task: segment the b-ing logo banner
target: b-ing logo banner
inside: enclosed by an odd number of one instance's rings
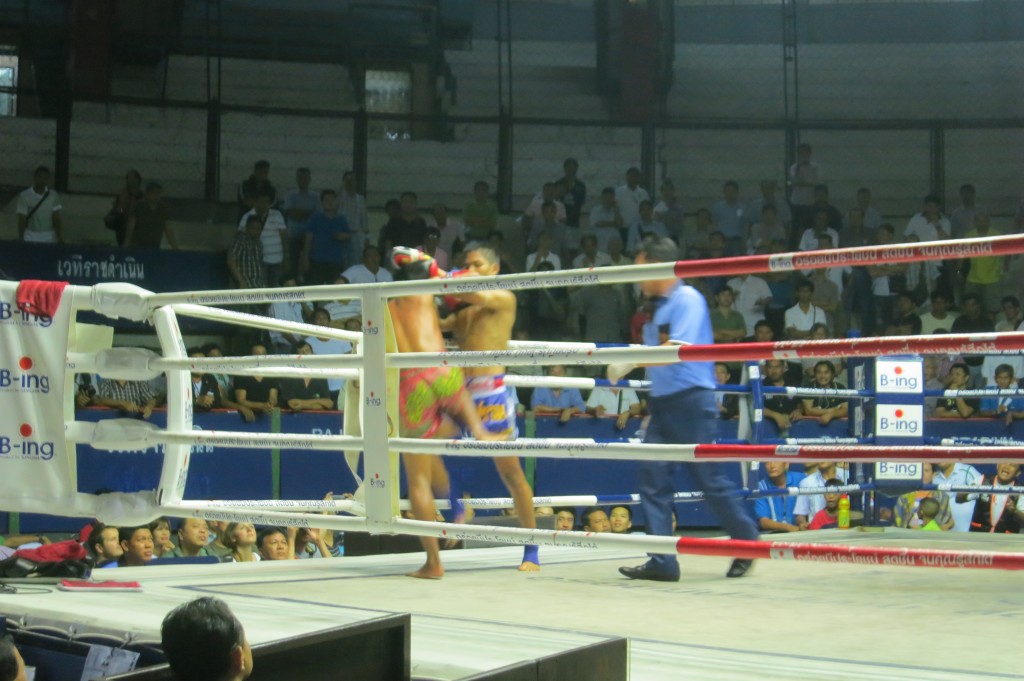
[[[56,314],[52,318],[23,312],[16,305],[18,282],[0,281],[0,501],[0,510],[20,511],[18,499],[43,499],[66,498],[76,493],[73,456],[69,458],[64,437],[65,404],[65,366],[69,335],[71,307],[70,293],[66,292]]]

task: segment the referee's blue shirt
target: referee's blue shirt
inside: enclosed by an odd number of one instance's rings
[[[696,345],[713,345],[713,333],[706,301],[702,295],[693,287],[677,282],[663,299],[654,299],[655,308],[652,320],[643,326],[643,339],[646,346],[658,346],[667,340],[678,341]],[[647,375],[651,383],[650,394],[654,397],[665,396],[696,387],[713,389],[715,385],[713,361],[689,361],[660,366],[647,367]]]

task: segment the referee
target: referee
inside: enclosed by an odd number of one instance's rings
[[[651,385],[649,404],[651,419],[644,442],[656,444],[675,444],[710,443],[716,438],[718,417],[713,391],[715,383],[712,361],[700,361],[648,366],[647,370]],[[759,539],[758,530],[736,494],[736,488],[719,463],[682,463],[642,461],[639,468],[639,494],[649,534],[673,536],[673,474],[675,467],[681,465],[690,477],[696,480],[716,516],[732,538],[750,540]],[[641,291],[654,302],[653,318],[643,328],[644,344],[650,346],[686,344],[709,345],[714,342],[706,300],[696,289],[671,278],[640,282]],[[619,567],[620,573],[629,578],[673,582],[679,580],[679,565],[675,554],[650,554],[650,559],[638,567]],[[649,236],[641,243],[635,264],[676,262],[679,256],[677,245],[670,238]],[[752,560],[734,559],[726,577],[741,577],[752,568]],[[608,379],[618,381],[635,367],[623,363],[608,366]]]

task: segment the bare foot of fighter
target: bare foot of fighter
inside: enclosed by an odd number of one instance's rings
[[[448,487],[448,475],[441,458],[432,455],[414,454],[405,453],[402,457],[409,483],[409,497],[414,518],[425,520],[432,520],[436,518],[435,491],[441,492]],[[445,573],[440,557],[438,539],[422,536],[421,541],[427,555],[424,565],[406,576],[424,579],[441,579]]]

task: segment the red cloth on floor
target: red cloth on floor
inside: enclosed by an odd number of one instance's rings
[[[73,540],[66,540],[48,545],[43,545],[37,548],[20,550],[16,551],[15,555],[37,562],[72,560],[81,560],[87,557],[87,551],[81,544]]]
[[[22,280],[19,285],[16,298],[17,307],[24,312],[40,316],[53,317],[59,308],[63,291],[68,284],[67,282],[44,281],[38,280]]]

